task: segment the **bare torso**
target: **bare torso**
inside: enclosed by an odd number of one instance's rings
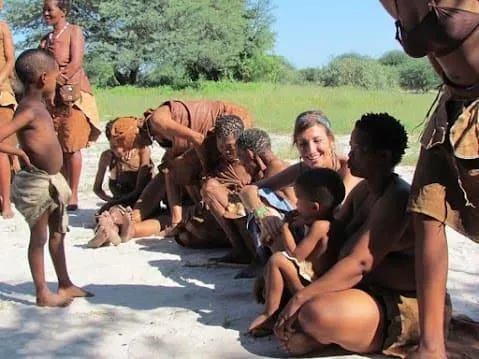
[[[31,100],[25,100],[20,103],[17,109],[16,114],[26,111],[30,111],[33,118],[29,125],[21,129],[17,134],[20,145],[23,150],[29,157],[32,164],[39,169],[43,170],[50,174],[57,174],[61,170],[63,163],[62,151],[56,134],[53,126],[53,122],[51,116],[43,104],[39,102],[35,102]]]
[[[404,218],[400,220],[400,228],[391,228],[389,233],[383,233],[376,235],[374,227],[370,229],[371,247],[378,246],[373,241],[390,241],[390,235],[397,232],[402,234],[398,238],[387,245],[387,254],[364,278],[362,282],[378,285],[400,291],[415,290],[414,261],[414,234],[410,218],[404,207]],[[370,217],[376,213],[387,213],[392,211],[388,206],[395,202],[394,198],[398,191],[409,190],[409,185],[399,177],[395,177],[382,194],[372,193],[365,182],[360,183],[355,190],[350,213],[346,221],[345,234],[347,239],[340,252],[341,257],[348,255],[353,248],[364,228],[372,222]]]
[[[463,41],[462,45],[447,55],[437,57],[430,55],[428,56],[435,70],[441,77],[445,77],[455,84],[464,86],[473,85],[479,82],[479,46],[476,45],[479,43],[479,26]],[[420,23],[423,18],[429,11],[429,0],[380,0],[383,6],[393,18],[399,20],[406,30],[410,30]],[[396,1],[398,5],[398,11],[396,11]]]

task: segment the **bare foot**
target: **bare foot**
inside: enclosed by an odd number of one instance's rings
[[[89,297],[93,297],[94,295],[93,293],[85,290],[81,288],[74,285],[71,285],[67,287],[60,287],[58,290],[58,294],[68,298]]]
[[[44,307],[65,307],[69,305],[72,301],[71,297],[64,296],[60,294],[56,294],[49,291],[46,291],[40,294],[37,294],[36,303],[37,306]]]
[[[5,219],[9,219],[14,217],[14,213],[11,207],[9,205],[2,208],[2,217]]]
[[[282,349],[291,355],[296,356],[301,356],[320,350],[326,346],[317,342],[309,336],[303,333],[295,332],[283,340],[280,340],[280,345]]]
[[[119,235],[119,227],[113,221],[112,217],[111,217],[109,212],[105,212],[99,217],[98,222],[98,226],[105,232],[106,238],[106,242],[109,242],[116,246],[120,244],[121,243],[121,239]]]
[[[132,239],[134,234],[134,225],[133,220],[131,214],[131,210],[127,211],[122,218],[124,218],[123,222],[120,226],[120,233],[119,233],[121,240],[121,242],[126,242]]]
[[[274,321],[273,316],[263,313],[254,319],[249,328],[248,333],[255,337],[262,337],[274,334],[273,331]]]
[[[97,225],[97,227],[95,230],[95,234],[94,238],[89,241],[87,245],[90,248],[98,248],[106,244],[108,244],[107,239],[107,235],[106,230],[104,227]]]

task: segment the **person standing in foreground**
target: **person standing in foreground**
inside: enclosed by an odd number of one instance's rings
[[[4,143],[0,143],[0,152],[19,156],[23,163],[23,169],[18,172],[14,179],[12,189],[12,197],[17,209],[25,218],[31,230],[28,252],[28,259],[36,291],[36,305],[41,306],[48,306],[52,307],[68,305],[74,297],[86,297],[92,294],[74,285],[70,279],[67,271],[64,247],[64,239],[68,224],[66,208],[71,192],[68,185],[60,172],[63,158],[60,144],[55,133],[51,116],[45,104],[53,99],[59,69],[54,57],[43,49],[30,49],[20,55],[15,65],[15,70],[25,89],[24,97],[16,110],[13,121],[0,128],[0,141],[17,132],[20,148]],[[53,293],[48,289],[45,278],[44,259],[44,246],[49,235],[49,250],[58,279],[58,293]]]
[[[479,119],[479,57],[477,51],[479,43],[479,2],[475,0],[452,1],[446,0],[419,0],[415,1],[381,0],[382,5],[396,21],[397,37],[407,54],[413,57],[427,57],[444,84],[438,99],[437,105],[431,115],[421,139],[421,151],[413,181],[408,209],[413,213],[416,248],[417,283],[421,329],[421,339],[418,351],[409,357],[416,359],[446,359],[446,352],[443,328],[448,259],[445,224],[473,240],[479,242]]]
[[[10,78],[14,65],[15,58],[14,53],[14,47],[12,37],[8,25],[0,20],[0,124],[3,125],[11,122],[16,104],[15,96],[10,82]],[[18,160],[16,156],[9,156],[6,154],[0,154],[0,190],[1,208],[2,218],[13,218],[13,212],[11,206],[10,196],[11,186],[11,169],[18,170]],[[5,142],[15,146],[17,142],[15,135],[5,139]],[[0,9],[3,9],[3,1],[0,0]]]
[[[72,190],[72,195],[67,209],[73,211],[78,208],[78,190],[82,165],[82,158],[81,149],[86,148],[90,142],[95,141],[101,132],[99,125],[99,114],[89,81],[83,68],[84,40],[82,30],[79,26],[68,23],[66,18],[70,10],[71,5],[69,0],[44,0],[43,13],[46,23],[53,27],[53,31],[42,39],[40,46],[53,54],[60,67],[60,74],[58,78],[54,105],[52,111],[55,128],[62,148],[64,158],[62,171]]]

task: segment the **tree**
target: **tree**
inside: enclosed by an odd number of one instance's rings
[[[97,76],[100,68],[102,74],[107,74],[104,64],[111,64],[111,75],[118,84],[135,84],[145,73],[156,74],[164,80],[171,77],[161,75],[164,69],[171,73],[171,68],[193,81],[202,78],[216,80],[223,78],[241,78],[241,68],[246,61],[271,49],[274,42],[274,36],[270,28],[272,20],[270,0],[198,0],[194,1],[172,0],[128,0],[77,0],[70,15],[71,22],[81,25],[84,30],[87,44],[86,55],[87,70],[92,70]],[[38,44],[40,34],[45,34],[47,30],[41,20],[41,0],[11,0],[6,9],[6,16],[14,32],[26,36],[21,48]]]
[[[396,67],[400,66],[404,64],[409,61],[409,56],[402,51],[400,50],[394,50],[387,52],[381,56],[378,60],[380,64],[387,66],[392,66]]]
[[[440,81],[437,75],[434,71],[430,63],[425,59],[410,59],[399,67],[399,80],[400,86],[406,89],[425,92],[439,85]]]

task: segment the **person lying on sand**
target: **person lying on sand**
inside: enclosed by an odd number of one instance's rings
[[[0,143],[0,151],[6,153],[19,156],[23,162],[23,167],[15,176],[12,187],[12,197],[17,209],[25,218],[30,228],[30,241],[28,251],[28,259],[36,291],[36,305],[41,306],[66,306],[76,297],[85,297],[94,295],[74,285],[70,279],[66,264],[64,245],[64,238],[68,228],[68,216],[66,210],[71,194],[68,184],[60,172],[63,164],[62,150],[53,126],[52,118],[46,106],[54,96],[57,76],[59,75],[59,68],[53,56],[43,49],[32,49],[24,52],[19,56],[15,64],[15,70],[25,89],[25,94],[15,113],[13,121],[0,128],[0,141],[17,132],[20,149],[5,143]],[[58,293],[51,293],[45,279],[44,256],[44,245],[49,240],[49,250],[58,280]]]

